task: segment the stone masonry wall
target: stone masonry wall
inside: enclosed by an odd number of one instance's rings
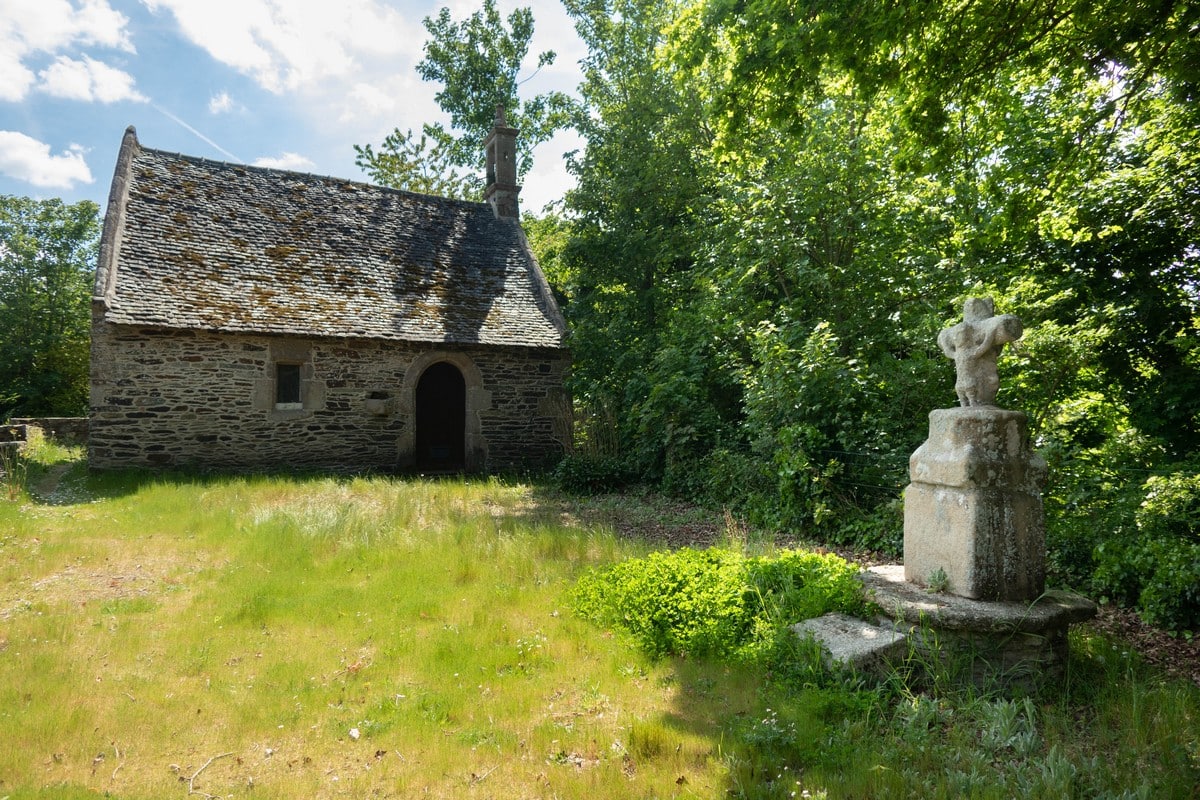
[[[372,340],[229,334],[118,326],[97,319],[93,326],[89,460],[93,468],[189,466],[231,468],[305,467],[353,471],[365,469],[389,470],[412,465],[413,416],[414,372],[445,357],[475,366],[468,383],[468,417],[476,414],[474,448],[479,456],[467,465],[489,471],[554,463],[570,436],[568,409],[562,383],[570,361],[565,351],[475,346],[445,346]],[[274,379],[276,362],[301,364],[301,402],[291,407],[276,407]]]

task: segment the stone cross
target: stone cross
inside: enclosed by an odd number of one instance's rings
[[[954,359],[957,373],[955,388],[961,406],[994,406],[999,387],[997,361],[1004,344],[1018,340],[1023,335],[1023,327],[1019,319],[1012,315],[994,316],[994,301],[990,298],[969,298],[964,305],[964,321],[940,332],[937,342],[946,356]]]

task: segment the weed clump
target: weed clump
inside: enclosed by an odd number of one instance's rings
[[[680,655],[757,661],[772,648],[780,632],[795,622],[833,611],[855,614],[864,610],[861,588],[855,577],[858,568],[835,555],[793,550],[770,556],[749,557],[727,549],[715,548],[704,550],[687,548],[657,553],[584,574],[574,592],[574,607],[580,615],[600,625],[615,625],[628,631],[646,653],[653,657]]]

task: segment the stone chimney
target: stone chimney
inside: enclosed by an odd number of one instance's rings
[[[497,104],[494,126],[484,144],[486,156],[486,184],[484,198],[491,206],[497,218],[519,219],[519,193],[521,188],[517,183],[516,129],[507,125],[504,106]]]

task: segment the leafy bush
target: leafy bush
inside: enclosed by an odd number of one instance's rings
[[[1176,472],[1168,475],[1150,477],[1142,486],[1143,499],[1133,516],[1135,526],[1132,531],[1099,544],[1096,548],[1096,568],[1093,584],[1097,592],[1107,599],[1136,608],[1147,621],[1173,631],[1200,629],[1200,475],[1193,472]]]
[[[1200,628],[1200,542],[1191,542],[1176,538],[1158,538],[1141,541],[1111,541],[1101,543],[1097,548],[1097,566],[1094,578],[1094,589],[1103,599],[1135,608],[1146,621],[1172,631],[1193,630]]]
[[[1200,473],[1175,473],[1170,475],[1152,476],[1144,483],[1145,498],[1135,515],[1135,522],[1140,532],[1146,535],[1173,536],[1200,542]]]
[[[800,620],[836,610],[854,614],[864,609],[861,588],[855,577],[858,568],[836,556],[791,550],[774,557],[748,557],[725,549],[686,549],[653,553],[646,557],[623,562],[605,570],[586,573],[575,589],[575,608],[580,615],[600,624],[615,624],[628,630],[646,652],[658,658],[669,654],[753,658],[772,642],[779,630]]]
[[[557,466],[552,477],[557,486],[564,491],[582,494],[602,493],[615,491],[628,487],[636,482],[636,473],[624,460],[616,456],[581,453],[576,453],[565,457]]]
[[[903,550],[903,502],[901,498],[895,498],[889,502],[876,506],[873,510],[866,512],[853,508],[841,513],[836,526],[828,535],[828,540],[834,543],[848,545],[860,550],[865,550],[899,556]]]
[[[743,601],[745,587],[741,559],[733,553],[716,549],[700,551],[688,548],[673,552],[655,552],[644,558],[623,562],[602,573],[591,573],[582,579],[576,590],[577,608],[582,615],[597,622],[619,624],[628,629],[648,653],[659,657],[673,652],[700,655],[721,654],[743,638],[749,623]]]
[[[1140,482],[1130,476],[1144,476],[1160,456],[1156,443],[1132,429],[1120,429],[1117,420],[1109,419],[1103,424],[1113,430],[1098,446],[1085,446],[1079,442],[1080,430],[1088,426],[1078,420],[1090,419],[1092,423],[1117,416],[1118,412],[1103,398],[1089,397],[1076,400],[1043,426],[1045,437],[1038,449],[1049,465],[1049,482],[1043,494],[1045,507],[1048,576],[1052,583],[1087,591],[1091,589],[1099,555],[1098,545],[1107,542],[1118,542],[1137,536],[1134,524],[1135,513],[1145,496]],[[1084,438],[1090,439],[1092,434],[1084,432]]]

